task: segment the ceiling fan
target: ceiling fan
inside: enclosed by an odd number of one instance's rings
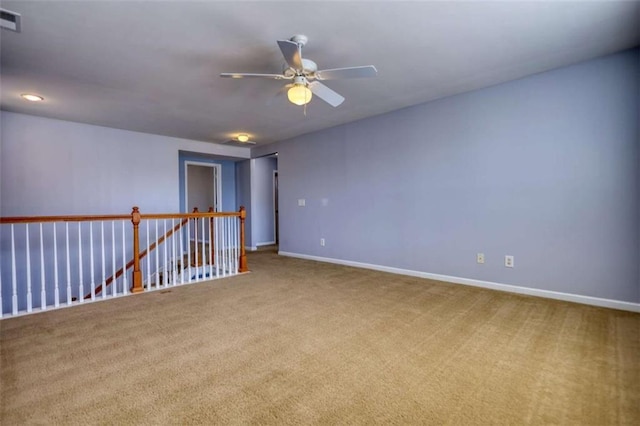
[[[340,106],[345,98],[319,81],[326,80],[352,78],[373,77],[377,75],[377,70],[373,65],[321,70],[317,70],[317,64],[311,60],[302,57],[302,49],[309,39],[303,35],[295,35],[289,40],[277,40],[278,45],[286,61],[284,65],[282,74],[244,73],[221,73],[220,77],[237,78],[263,78],[281,80],[289,80],[293,81],[286,86],[288,97],[291,102],[297,105],[306,105],[314,95],[334,107]]]

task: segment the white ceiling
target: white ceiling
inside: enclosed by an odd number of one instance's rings
[[[22,14],[22,34],[1,30],[1,107],[5,110],[137,131],[219,143],[243,131],[260,145],[439,98],[491,85],[637,46],[640,42],[640,2],[580,2],[429,2],[313,1],[309,2],[129,1],[2,1],[2,7]],[[316,98],[306,109],[290,104],[279,90],[286,82],[273,80],[219,78],[221,72],[281,73],[283,60],[275,40],[289,38],[295,34],[305,34],[310,38],[302,56],[316,61],[321,69],[374,64],[380,72],[376,78],[324,82],[347,99],[335,109]],[[47,100],[40,104],[24,102],[19,95],[26,92],[40,93]]]

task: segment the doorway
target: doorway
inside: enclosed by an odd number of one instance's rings
[[[221,165],[203,162],[190,161],[186,161],[184,172],[185,192],[184,190],[186,212],[191,212],[196,206],[200,212],[206,212],[211,206],[216,213],[221,210],[222,195],[221,174]]]

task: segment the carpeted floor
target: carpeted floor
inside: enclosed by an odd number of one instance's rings
[[[249,254],[252,273],[237,277],[0,321],[1,425],[34,424],[380,424],[570,424],[577,425],[640,424],[640,314],[604,309],[283,257],[264,251]]]

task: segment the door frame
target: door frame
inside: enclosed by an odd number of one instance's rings
[[[273,178],[272,182],[273,190],[273,199],[274,229],[273,227],[274,235],[274,241],[277,246],[279,243],[279,208],[278,204],[279,192],[279,180],[278,169],[273,170]]]
[[[215,184],[214,201],[214,211],[221,211],[222,201],[222,165],[215,163],[186,160],[184,162],[184,202],[186,213],[190,213],[191,211],[188,202],[188,165],[209,167],[214,168],[214,182],[211,183],[213,188]]]

